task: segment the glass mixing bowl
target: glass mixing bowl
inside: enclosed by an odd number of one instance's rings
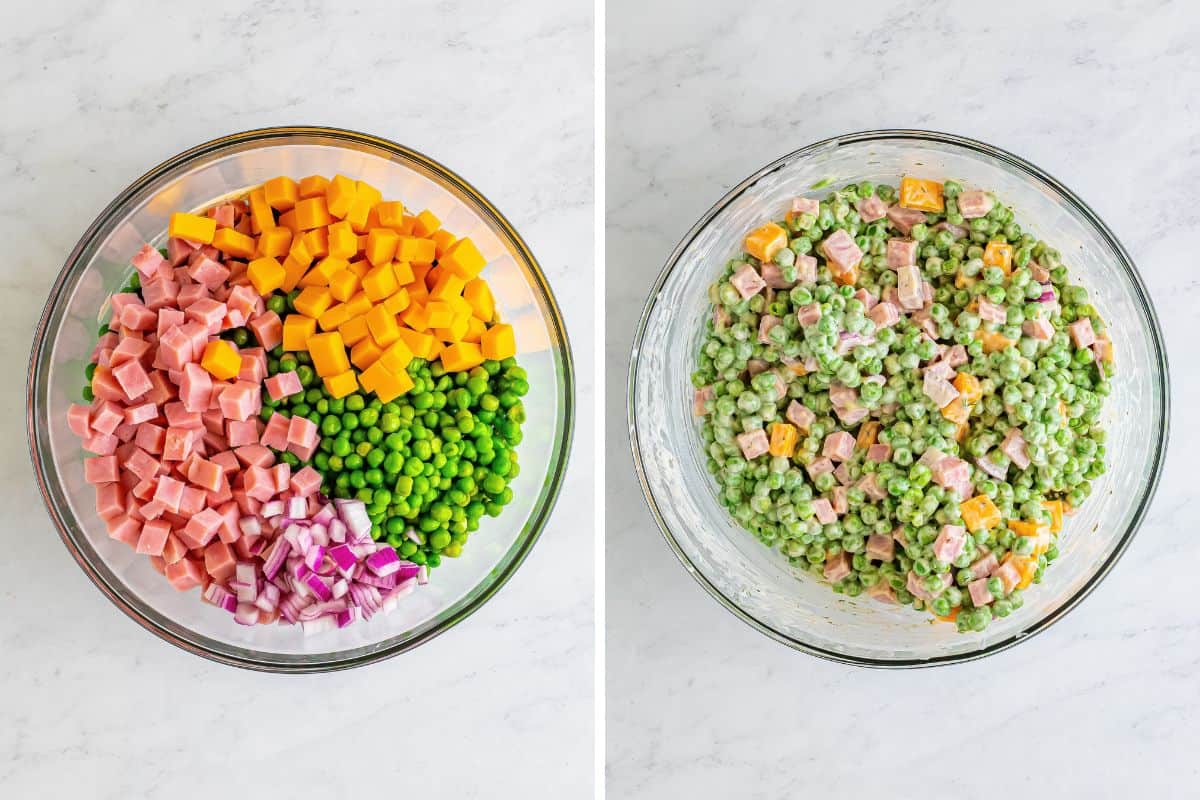
[[[67,548],[98,588],[124,612],[149,631],[196,654],[241,667],[286,672],[325,671],[363,665],[404,652],[440,634],[476,610],[512,576],[539,537],[557,497],[567,461],[573,424],[574,378],[566,331],[544,274],[524,242],[498,210],[461,177],[419,153],[383,139],[338,129],[304,127],[255,130],[204,143],[159,165],[123,191],[93,223],[71,253],[52,290],[34,337],[28,376],[27,425],[36,476],[48,510]],[[409,207],[431,209],[451,232],[472,238],[489,261],[485,271],[502,317],[516,328],[520,363],[529,372],[525,437],[518,450],[523,469],[512,485],[514,499],[499,518],[485,518],[460,558],[446,560],[427,585],[404,599],[391,614],[307,638],[294,626],[239,626],[225,612],[200,601],[197,592],[177,592],[128,546],[110,539],[94,510],[93,488],[84,481],[81,446],[65,422],[68,404],[80,401],[84,367],[95,343],[100,320],[107,318],[107,296],[121,287],[131,271],[130,259],[144,241],[164,245],[168,216],[175,210],[198,210],[278,175],[340,174],[365,180]]]
[[[781,158],[739,184],[706,213],[677,246],[652,289],[636,334],[629,376],[630,441],[646,499],[661,530],[684,566],[718,602],[760,631],[789,646],[833,660],[875,667],[914,667],[966,661],[1003,650],[1044,629],[1080,602],[1115,565],[1137,530],[1155,491],[1168,437],[1168,382],[1165,346],[1148,294],[1128,254],[1101,220],[1067,188],[1030,163],[986,144],[938,132],[888,130],[853,134],[823,141]],[[785,558],[737,526],[717,500],[715,480],[707,473],[698,425],[693,417],[690,377],[709,305],[706,289],[728,259],[741,252],[743,235],[767,219],[781,219],[793,196],[820,194],[810,188],[824,180],[835,186],[863,180],[896,184],[902,174],[959,179],[969,186],[987,188],[1014,208],[1020,225],[1059,249],[1075,280],[1086,286],[1113,334],[1118,372],[1106,405],[1108,469],[1084,507],[1067,521],[1060,555],[1041,583],[1028,589],[1024,607],[1007,618],[995,620],[983,633],[963,634],[910,608],[883,605],[863,595],[856,598],[835,594],[826,584],[789,566]]]

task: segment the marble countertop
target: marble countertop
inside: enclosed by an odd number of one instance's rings
[[[0,266],[0,351],[11,379],[0,385],[2,419],[0,569],[0,796],[7,798],[195,798],[236,793],[272,797],[348,797],[356,790],[415,792],[435,798],[589,796],[593,785],[593,547],[590,519],[593,451],[592,16],[590,3],[522,0],[520,12],[485,2],[355,2],[150,4],[76,1],[0,7],[0,230],[7,254]],[[276,124],[325,124],[376,133],[427,153],[471,180],[520,230],[549,275],[567,322],[576,357],[579,405],[572,468],[540,545],[504,589],[464,624],[410,654],[347,673],[298,677],[257,674],[208,663],[148,635],[107,602],[73,563],[50,524],[33,482],[21,414],[30,338],[53,279],[77,237],[120,189],[162,159],[226,132]],[[322,759],[329,739],[344,756]]]
[[[1169,349],[1175,409],[1193,408],[1200,386],[1194,334],[1200,291],[1193,260],[1199,179],[1200,14],[1185,2],[948,4],[917,2],[857,3],[841,15],[816,7],[612,0],[608,3],[607,168],[607,700],[608,788],[611,797],[943,797],[1003,785],[1005,793],[1030,798],[1186,795],[1198,780],[1194,746],[1200,732],[1200,634],[1191,569],[1200,553],[1187,507],[1199,499],[1187,461],[1200,445],[1200,431],[1177,412],[1164,476],[1148,518],[1118,568],[1083,604],[1047,632],[1001,655],[959,667],[903,672],[872,671],[823,662],[771,642],[720,607],[681,568],[649,518],[628,457],[624,385],[633,330],[649,287],[678,238],[729,188],[780,155],[837,133],[884,127],[932,128],[982,139],[1030,159],[1070,186],[1107,221],[1133,255],[1157,305]]]

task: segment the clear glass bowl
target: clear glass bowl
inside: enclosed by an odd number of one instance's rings
[[[636,335],[630,370],[629,418],[631,443],[643,490],[656,521],[683,565],[718,602],[760,631],[791,647],[833,660],[875,667],[911,667],[960,662],[998,652],[1048,627],[1081,601],[1115,565],[1137,530],[1154,493],[1165,452],[1169,417],[1166,355],[1159,326],[1147,292],[1128,254],[1101,220],[1073,193],[1034,165],[988,145],[956,136],[920,131],[888,130],[852,134],[816,143],[768,165],[730,191],[688,233],[670,257],[651,292]],[[1108,469],[1084,507],[1067,521],[1062,552],[1041,583],[1027,590],[1025,606],[1006,619],[995,620],[984,633],[964,634],[911,609],[835,594],[828,585],[789,566],[781,553],[767,548],[736,524],[717,500],[715,481],[707,472],[697,423],[692,416],[690,376],[709,305],[706,289],[728,259],[741,252],[743,234],[765,220],[781,218],[793,196],[822,194],[809,188],[823,180],[835,186],[865,180],[895,184],[903,174],[960,180],[990,190],[1015,209],[1019,223],[1060,250],[1075,280],[1087,286],[1113,334],[1118,372],[1106,407]]]
[[[507,220],[468,182],[420,153],[379,138],[337,129],[304,127],[254,130],[208,142],[160,164],[123,191],[87,230],[70,255],[48,299],[33,342],[27,388],[27,425],[35,472],[50,515],[72,556],[104,594],[145,629],[191,652],[235,666],[283,672],[315,672],[359,666],[404,652],[442,633],[476,610],[510,578],[537,540],[557,498],[566,465],[573,424],[574,378],[566,331],[547,280],[529,249]],[[68,404],[80,401],[84,367],[94,345],[100,320],[107,318],[107,298],[131,274],[130,259],[143,241],[163,245],[169,213],[178,210],[198,210],[280,174],[296,176],[343,173],[366,181],[410,207],[431,209],[456,235],[472,237],[489,261],[485,271],[501,315],[516,328],[520,363],[529,372],[525,437],[518,450],[523,469],[512,486],[514,499],[498,519],[486,518],[459,559],[446,559],[429,584],[403,600],[392,613],[333,632],[307,637],[295,626],[239,626],[225,612],[200,601],[196,592],[178,593],[128,546],[110,539],[95,512],[92,487],[84,482],[81,445],[65,424]]]

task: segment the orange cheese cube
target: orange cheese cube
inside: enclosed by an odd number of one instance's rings
[[[501,360],[515,356],[516,352],[515,335],[512,326],[500,323],[492,326],[482,335],[480,344],[484,356],[489,360]]]
[[[408,293],[406,289],[400,288],[392,295],[383,301],[382,305],[390,313],[394,315],[398,315],[408,307],[410,302]]]
[[[358,382],[355,374],[352,370],[348,370],[340,374],[323,378],[323,382],[326,389],[334,398],[344,398],[358,389]]]
[[[325,194],[330,181],[322,175],[311,175],[301,179],[298,186],[298,194],[299,198],[304,199],[320,196]]]
[[[285,176],[280,176],[267,181],[262,187],[267,201],[271,208],[283,212],[290,210],[298,203],[298,186],[294,180]]]
[[[374,391],[382,402],[388,402],[410,390],[414,384],[407,372],[392,373],[378,361],[362,373],[361,380],[363,387],[369,391]]]
[[[313,366],[319,376],[326,377],[337,375],[350,369],[350,365],[341,336],[337,331],[315,334],[309,337],[307,344],[308,350],[312,358]]]
[[[403,217],[401,223],[397,229],[398,232],[406,236],[412,235],[415,222],[415,216],[406,213]]]
[[[339,333],[342,335],[344,343],[348,346],[352,346],[370,336],[365,316],[358,316],[349,319],[338,328]]]
[[[1050,516],[1049,528],[1050,532],[1056,534],[1061,532],[1063,528],[1064,514],[1064,504],[1062,500],[1054,500],[1052,501],[1044,501],[1042,505],[1049,512]]]
[[[290,229],[295,235],[301,232],[297,222],[294,208],[280,214],[278,221],[278,225]]]
[[[229,380],[237,376],[241,368],[241,356],[233,345],[227,341],[219,339],[207,343],[201,359],[201,366],[215,378],[219,380]]]
[[[315,197],[301,200],[296,203],[295,208],[297,226],[302,230],[307,231],[322,226],[329,225],[333,220],[326,206],[326,201],[324,197]]]
[[[373,338],[380,347],[386,347],[393,343],[398,337],[399,326],[394,315],[388,312],[384,306],[376,305],[366,315],[368,328]]]
[[[254,257],[257,246],[255,239],[249,235],[241,233],[232,228],[221,228],[215,231],[212,241],[212,245],[222,252],[237,258],[248,259]]]
[[[395,293],[400,288],[390,261],[373,267],[362,280],[362,288],[368,298],[374,302],[378,302]]]
[[[402,286],[406,286],[414,281],[415,277],[413,267],[409,262],[397,261],[392,263],[392,269],[396,276],[397,282]]]
[[[215,219],[198,215],[179,212],[175,212],[169,217],[168,235],[173,238],[179,238],[203,244],[211,244],[216,231],[216,223]]]
[[[870,420],[863,423],[856,438],[856,447],[864,450],[868,449],[876,443],[877,437],[881,429],[881,423],[874,420]]]
[[[426,304],[426,314],[429,327],[434,328],[439,328],[448,326],[453,321],[454,313],[454,308],[444,301],[438,301],[434,300]]]
[[[289,292],[296,288],[299,283],[302,279],[308,268],[308,263],[296,260],[294,256],[289,254],[283,264],[286,277],[281,287],[285,292]]]
[[[258,240],[256,255],[273,257],[277,259],[285,257],[289,253],[293,235],[289,229],[281,227],[272,227],[263,231]]]
[[[329,255],[349,260],[358,252],[357,236],[346,221],[342,220],[327,227]]]
[[[260,187],[249,192],[249,201],[252,229],[255,233],[262,233],[277,227],[273,212],[266,198],[265,191]]]
[[[788,458],[793,457],[798,441],[798,432],[794,425],[787,423],[775,423],[770,426],[769,452],[772,456]]]
[[[1014,341],[1005,337],[998,332],[986,331],[981,329],[976,331],[975,338],[982,342],[984,353],[989,354],[1006,349],[1014,345]]]
[[[402,202],[398,201],[385,201],[378,203],[375,207],[375,211],[378,217],[380,226],[395,229],[402,224],[404,215],[404,208]]]
[[[333,299],[327,287],[311,286],[303,289],[293,302],[293,306],[298,313],[316,319],[332,305]]]
[[[969,404],[973,404],[979,401],[982,396],[982,390],[980,382],[975,376],[964,372],[958,372],[954,380],[953,384],[964,401]]]
[[[354,295],[347,301],[348,310],[352,317],[364,315],[372,308],[373,304],[364,292],[360,291]]]
[[[446,230],[439,230],[432,233],[429,238],[433,240],[435,244],[435,254],[440,259],[446,252],[457,240],[455,236]]]
[[[276,258],[267,256],[250,261],[247,267],[247,276],[255,290],[261,295],[267,295],[276,290],[282,288],[287,276],[284,268]]]
[[[1012,270],[1013,247],[1009,244],[990,240],[986,245],[983,256],[985,266],[997,266],[1008,276]]]
[[[390,372],[398,374],[405,370],[414,358],[414,354],[403,339],[398,339],[380,354],[379,359]]]
[[[464,341],[479,343],[483,334],[487,328],[485,322],[474,316],[469,316],[467,323],[467,330],[461,339]]]
[[[901,179],[898,203],[901,207],[929,212],[942,213],[945,209],[943,190],[943,184],[939,182],[908,177]]]
[[[413,234],[420,237],[428,238],[441,227],[441,222],[432,212],[427,209],[417,214],[413,224],[412,231]]]
[[[359,258],[359,259],[350,261],[349,264],[348,269],[356,275],[360,280],[371,270],[371,264],[364,259]]]
[[[1007,526],[1016,536],[1027,537],[1034,539],[1034,550],[1032,554],[1035,558],[1044,554],[1049,548],[1051,541],[1051,532],[1048,524],[1033,521],[1009,520]]]
[[[394,257],[399,239],[399,234],[388,228],[381,227],[370,230],[368,234],[366,246],[364,250],[367,260],[374,266],[380,266],[389,265]]]
[[[369,335],[355,344],[351,349],[350,358],[352,364],[360,370],[365,370],[375,363],[384,351]]]
[[[447,300],[452,297],[459,297],[464,290],[466,282],[461,278],[455,274],[449,271],[443,271],[429,291],[431,297],[438,300]]]
[[[348,263],[342,259],[330,256],[321,260],[308,271],[300,283],[301,287],[314,286],[328,286],[331,278],[339,272],[347,269]]]
[[[473,314],[481,320],[489,323],[495,315],[495,305],[493,296],[488,285],[484,280],[477,278],[466,282],[461,296],[471,305]]]
[[[999,511],[987,495],[980,494],[960,503],[960,511],[967,529],[972,532],[993,528],[1000,524],[1001,520]]]
[[[355,233],[366,233],[370,211],[382,198],[381,192],[363,181],[357,181],[355,196],[345,217],[350,223]]]
[[[1014,585],[1004,585],[1005,590],[1010,591],[1015,588],[1026,589],[1032,582],[1037,572],[1038,561],[1036,557],[1023,557],[1011,552],[1002,560],[1002,565],[1012,565],[1016,570],[1019,576],[1018,582]],[[1005,580],[1002,574],[1001,579]]]
[[[463,339],[468,329],[468,320],[472,318],[470,314],[455,314],[453,319],[449,325],[437,328],[433,331],[435,336],[445,342],[455,342]]]
[[[306,349],[308,339],[316,332],[316,320],[297,314],[290,314],[285,318],[283,326],[283,337],[282,346],[285,351],[298,351]]]
[[[485,259],[470,238],[463,238],[454,243],[439,260],[439,264],[465,280],[470,280],[478,276],[486,264]]]
[[[402,322],[412,330],[423,332],[429,329],[429,324],[428,315],[425,306],[419,303],[413,302],[400,316]]]
[[[969,417],[969,409],[961,396],[956,397],[941,409],[942,416],[949,421],[960,424],[966,422]]]
[[[358,277],[347,268],[337,272],[330,277],[328,283],[331,293],[336,301],[345,302],[358,290],[360,282]]]
[[[408,236],[399,236],[395,256],[396,260],[409,262],[415,264],[431,264],[436,258],[436,247],[432,240]]]
[[[338,173],[329,183],[325,194],[328,210],[331,215],[339,219],[345,219],[354,201],[357,190],[355,180]]]
[[[456,372],[468,370],[483,363],[485,359],[480,346],[470,342],[458,342],[444,348],[440,355],[441,363],[447,372]]]
[[[744,240],[744,250],[761,262],[770,262],[778,252],[787,246],[787,233],[782,227],[773,222],[769,222],[750,232]]]
[[[339,327],[350,319],[345,303],[341,303],[332,306],[318,317],[318,326],[324,331],[329,331],[341,328]]]
[[[328,228],[323,227],[311,230],[305,233],[303,238],[306,248],[311,256],[315,259],[320,259],[329,255],[328,246]]]
[[[399,339],[405,343],[414,356],[428,360],[433,357],[434,349],[437,343],[435,337],[429,334],[402,327],[399,331]]]
[[[289,251],[289,256],[293,257],[296,261],[305,264],[306,267],[312,263],[313,257],[309,250],[303,233],[293,234],[293,241]]]

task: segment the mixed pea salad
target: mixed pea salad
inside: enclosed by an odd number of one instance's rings
[[[965,631],[983,631],[994,617],[1006,617],[1022,606],[1025,591],[1059,555],[1064,515],[1082,505],[1105,470],[1105,435],[1100,416],[1114,373],[1112,341],[1085,288],[1071,283],[1060,252],[1021,228],[1012,210],[985,189],[904,176],[898,188],[866,181],[841,187],[821,198],[797,197],[783,219],[768,222],[746,235],[743,254],[729,262],[708,293],[713,306],[696,359],[694,409],[721,501],[740,525],[797,566],[827,580],[836,592],[925,610]]]

